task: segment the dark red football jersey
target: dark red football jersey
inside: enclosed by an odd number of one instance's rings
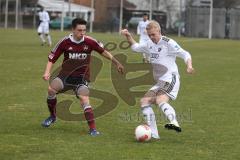
[[[82,40],[78,41],[74,41],[72,34],[70,34],[70,35],[66,37],[59,41],[48,57],[49,61],[53,63],[55,63],[59,57],[63,54],[64,54],[64,59],[62,64],[62,68],[59,74],[64,76],[68,76],[70,75],[76,77],[83,76],[86,80],[90,81],[90,70],[91,54],[93,50],[101,54],[104,50],[103,45],[102,45],[92,38],[87,36],[84,36]]]

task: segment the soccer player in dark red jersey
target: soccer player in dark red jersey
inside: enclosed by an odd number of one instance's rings
[[[86,35],[86,27],[87,21],[77,18],[72,21],[72,33],[68,36],[59,41],[48,57],[48,61],[46,67],[43,77],[44,80],[48,81],[50,78],[50,73],[53,65],[62,54],[64,54],[64,60],[63,58],[62,68],[57,77],[52,80],[48,88],[48,93],[47,104],[50,112],[50,116],[42,122],[42,126],[48,127],[56,121],[56,105],[57,103],[56,94],[64,90],[71,89],[75,90],[76,96],[80,99],[80,103],[83,108],[86,120],[87,120],[90,129],[89,132],[90,135],[95,136],[99,134],[99,133],[96,129],[94,118],[93,110],[90,104],[89,99],[89,92],[88,83],[90,80],[90,74],[91,52],[95,51],[107,59],[111,60],[114,65],[115,63],[118,72],[123,73],[124,68],[108,51],[104,49],[102,45],[92,38]]]

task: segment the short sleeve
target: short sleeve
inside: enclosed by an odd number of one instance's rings
[[[93,50],[101,54],[102,53],[103,53],[105,49],[104,50],[104,46],[103,43],[99,42],[95,40],[91,41],[94,42],[92,44]]]
[[[57,60],[61,55],[64,51],[64,43],[65,37],[64,39],[60,40],[52,50],[48,57],[48,60],[53,63],[55,63]]]

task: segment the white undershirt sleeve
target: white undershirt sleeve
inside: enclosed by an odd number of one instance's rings
[[[131,48],[134,52],[143,53],[148,53],[148,51],[147,44],[142,44],[136,43],[132,45]]]

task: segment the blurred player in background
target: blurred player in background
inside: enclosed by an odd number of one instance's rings
[[[149,38],[146,31],[146,27],[148,24],[149,23],[148,16],[149,15],[145,14],[143,16],[143,20],[139,21],[137,28],[137,34],[140,35],[139,39],[139,43],[142,44],[146,43],[149,39]],[[143,53],[143,62],[145,63],[149,63],[150,59],[151,58],[147,55],[149,54]]]
[[[136,43],[136,42],[126,28],[120,32],[125,35],[130,44],[133,51],[141,53],[147,53],[150,57],[150,62],[153,68],[153,76],[156,83],[145,95],[141,100],[141,106],[142,112],[145,118],[147,123],[150,127],[152,131],[152,137],[156,139],[160,139],[158,132],[154,112],[152,108],[152,104],[157,104],[169,121],[170,123],[166,124],[165,128],[174,130],[181,133],[181,129],[177,120],[176,114],[174,108],[169,104],[169,100],[176,100],[180,85],[180,77],[178,72],[178,68],[176,64],[176,57],[182,58],[185,62],[187,66],[186,72],[190,74],[194,73],[194,70],[192,66],[192,61],[191,56],[188,52],[183,49],[173,40],[161,35],[161,28],[158,22],[154,21],[150,21],[146,29],[148,35],[150,39],[143,44]]]
[[[98,43],[97,41],[90,37],[85,35],[86,33],[86,27],[87,21],[77,18],[72,21],[72,33],[59,41],[48,57],[48,61],[47,63],[45,72],[42,78],[47,81],[50,77],[50,73],[53,65],[63,53],[64,59],[62,64],[62,68],[58,76],[53,79],[50,83],[48,90],[48,95],[47,102],[50,113],[50,115],[47,119],[42,122],[42,126],[48,127],[56,121],[56,105],[57,103],[56,94],[71,89],[73,90],[80,101],[80,103],[84,111],[84,114],[89,126],[89,134],[96,137],[99,133],[96,129],[93,111],[89,101],[89,91],[88,84],[90,80],[90,72],[91,54],[93,50],[99,53],[99,54],[107,59],[111,60],[114,65],[116,65],[118,72],[123,73],[123,67],[108,51],[104,49],[102,44]]]
[[[49,26],[50,18],[48,12],[43,9],[45,8],[41,8],[41,9],[38,15],[39,15],[39,25],[37,31],[40,38],[42,42],[41,46],[42,44],[42,47],[45,43],[46,45],[46,42],[45,37],[46,37],[48,41],[48,45],[51,46],[52,44],[51,37],[49,33]]]

